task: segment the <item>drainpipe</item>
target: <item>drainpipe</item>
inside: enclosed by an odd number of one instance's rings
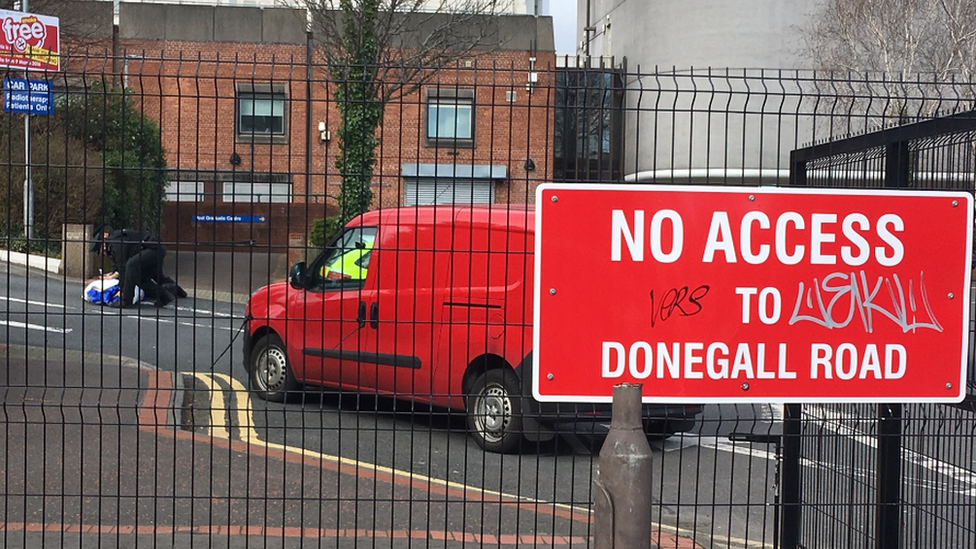
[[[306,209],[310,198],[311,192],[312,154],[311,150],[312,144],[311,134],[312,128],[312,80],[313,72],[312,65],[313,43],[313,35],[311,30],[308,29],[306,39],[306,133],[305,143],[306,155],[305,162],[306,166],[305,175],[305,195]]]

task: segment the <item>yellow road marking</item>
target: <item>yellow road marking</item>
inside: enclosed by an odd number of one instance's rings
[[[214,375],[229,384],[235,396],[235,402],[240,403],[237,407],[238,425],[242,440],[246,442],[261,442],[255,429],[253,424],[251,403],[248,392],[242,383],[226,374],[216,373]],[[241,399],[243,402],[241,406]]]
[[[223,389],[218,386],[209,376],[203,373],[193,373],[194,376],[209,388],[211,395],[210,420],[210,435],[216,437],[230,439],[230,434],[226,427],[226,420],[225,405],[223,395]]]
[[[398,477],[464,492],[470,492],[512,501],[518,503],[540,504],[575,513],[591,515],[593,509],[564,504],[552,503],[532,498],[495,491],[452,481],[441,479],[371,463],[313,451],[305,448],[284,445],[261,440],[254,426],[250,396],[243,384],[226,374],[214,373],[213,375],[227,382],[234,392],[237,409],[237,417],[242,441],[270,449],[285,451],[320,460]],[[660,523],[652,523],[653,528],[692,539],[697,535],[695,531]],[[721,539],[730,544],[737,544],[743,547],[755,546],[755,541],[725,536],[712,536],[713,540]],[[224,399],[217,391],[213,391],[213,408],[219,407],[223,409]],[[230,439],[230,433],[223,429],[223,438]],[[203,380],[211,388],[217,384]],[[202,380],[203,373],[192,374]],[[774,547],[763,542],[762,547]],[[219,436],[214,431],[213,436]]]

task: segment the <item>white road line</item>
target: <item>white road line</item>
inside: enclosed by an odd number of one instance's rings
[[[176,310],[181,311],[187,312],[198,313],[202,314],[206,316],[211,316],[220,317],[233,318],[233,315],[228,313],[223,313],[204,309],[200,309],[188,307],[176,307]]]
[[[0,300],[4,301],[8,301],[18,303],[22,303],[46,307],[64,309],[67,308],[63,305],[55,303],[34,301],[17,298],[6,296],[0,296]]]
[[[64,334],[72,332],[72,329],[68,328],[67,329],[33,324],[29,324],[15,321],[0,320],[0,325],[4,325],[16,328],[24,328],[30,330],[36,330],[60,334]]]
[[[739,454],[758,459],[776,460],[776,455],[773,449],[773,445],[760,445],[763,447],[768,447],[768,450],[762,450],[756,449],[757,445],[746,442],[732,442],[727,437],[709,436],[702,436],[696,437],[686,435],[684,438],[690,438],[700,446],[714,450]]]
[[[135,315],[139,320],[153,322],[157,322],[163,324],[173,324],[174,322],[173,320],[156,318],[157,317],[150,317],[139,315]]]
[[[784,415],[784,404],[759,404],[759,415],[761,420],[774,423],[782,422]]]
[[[203,329],[236,332],[237,328],[227,327],[222,327],[205,324],[200,324],[189,322],[177,322],[171,319],[152,317],[150,316],[132,315],[142,321],[155,322],[162,324],[177,324],[181,326]]]
[[[204,325],[186,322],[180,322],[177,324],[184,326],[197,328],[218,330],[234,332],[238,330],[230,327],[220,327],[209,325]]]
[[[976,498],[976,472],[944,462],[909,449],[901,448],[902,459],[911,464],[923,468],[952,479],[955,483],[947,483],[947,487],[952,492]],[[857,424],[874,418],[861,418],[845,415],[837,411],[827,410],[822,407],[813,405],[807,405],[802,409],[805,415],[819,420],[819,426],[849,438],[873,449],[878,449],[877,436],[862,432],[849,425]],[[842,425],[840,421],[846,421],[848,425]],[[952,486],[959,486],[953,490]]]

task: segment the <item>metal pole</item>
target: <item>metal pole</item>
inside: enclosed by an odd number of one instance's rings
[[[28,251],[30,247],[30,241],[33,237],[33,214],[34,192],[31,175],[31,150],[30,127],[30,118],[29,109],[31,104],[30,99],[31,88],[28,84],[28,111],[25,115],[25,171],[24,194],[24,216],[25,236],[28,241]],[[22,8],[25,13],[28,12],[28,0],[23,0],[22,4]],[[25,79],[29,79],[29,73],[26,68],[24,69]]]
[[[802,411],[801,404],[788,404],[784,406],[783,436],[783,459],[781,475],[780,503],[781,511],[779,515],[780,519],[778,527],[779,545],[782,549],[796,549],[800,545],[801,515],[801,498],[802,490],[800,458],[801,460]]]
[[[902,404],[880,404],[878,412],[879,419],[877,461],[877,476],[876,541],[875,547],[879,549],[902,547],[901,532],[901,508],[900,504],[902,432]]]
[[[29,123],[30,115],[25,113],[25,171],[24,194],[24,214],[25,236],[30,241],[33,237],[33,213],[34,191],[31,176],[31,162],[30,157],[31,145]]]
[[[600,453],[598,472],[594,481],[594,549],[651,549],[651,503],[652,455],[641,420],[641,384],[622,384],[614,386],[611,427]]]

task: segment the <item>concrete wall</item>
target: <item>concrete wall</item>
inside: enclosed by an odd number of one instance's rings
[[[628,77],[625,173],[676,170],[731,168],[735,170],[787,170],[789,150],[814,138],[812,127],[807,127],[797,114],[803,109],[798,100],[783,92],[795,92],[800,84],[793,69],[809,68],[801,32],[825,0],[594,0],[578,2],[579,39],[584,40],[587,21],[586,5],[590,5],[590,55],[626,59]],[[765,100],[767,90],[773,93],[773,101]]]
[[[809,68],[803,55],[802,28],[808,25],[812,14],[823,4],[823,0],[591,0],[590,21],[596,32],[591,33],[590,55],[627,57],[632,68],[639,64],[646,73],[658,65],[661,69],[699,67],[726,68]],[[581,1],[578,25],[582,28],[585,23],[585,1]]]
[[[206,42],[226,42],[304,44],[306,40],[307,19],[305,10],[278,7],[272,8],[142,3],[121,3],[119,10],[120,38],[128,39]],[[510,15],[502,17],[486,17],[480,25],[489,25],[497,29],[498,43],[491,45],[503,51],[530,50],[553,52],[555,48],[551,17],[539,17]],[[415,16],[417,23],[408,26],[419,37],[445,23],[450,14],[424,14]]]
[[[120,38],[125,39],[164,40],[175,41],[305,44],[306,39],[306,15],[304,10],[288,8],[264,8],[144,3],[121,3],[119,9]]]

